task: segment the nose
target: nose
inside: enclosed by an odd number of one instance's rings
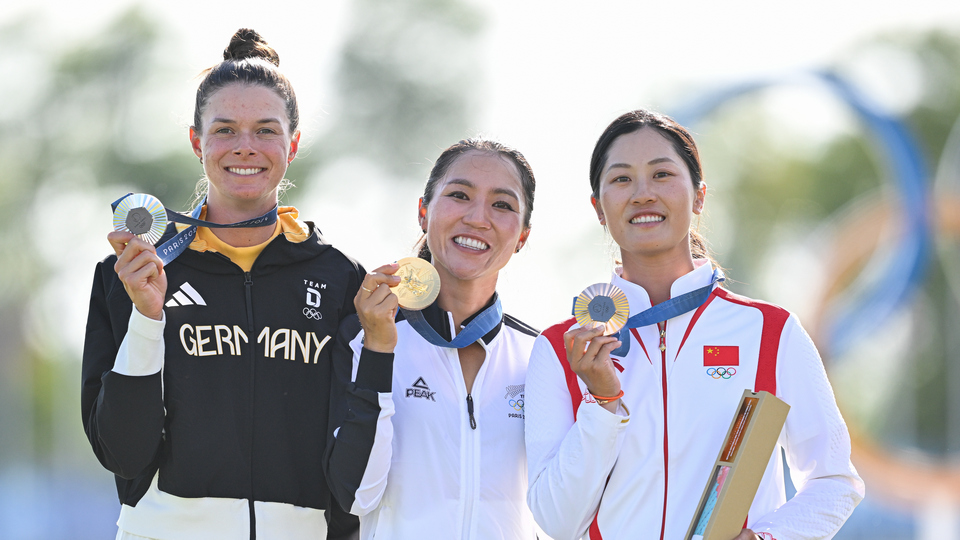
[[[466,210],[466,211],[463,217],[463,222],[472,227],[480,229],[486,229],[490,228],[490,221],[486,205],[480,201],[473,201]]]
[[[650,179],[639,178],[634,183],[634,191],[631,198],[632,203],[642,204],[656,201],[657,197],[653,183]]]
[[[254,155],[257,153],[253,143],[255,138],[251,134],[241,133],[237,138],[237,142],[233,153],[238,156],[250,155]]]

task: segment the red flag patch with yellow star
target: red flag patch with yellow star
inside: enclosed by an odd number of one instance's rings
[[[739,366],[739,346],[703,346],[703,366]]]

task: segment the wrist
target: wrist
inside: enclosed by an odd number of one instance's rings
[[[599,395],[588,389],[590,393],[599,405],[603,406],[607,404],[618,400],[624,396],[624,393],[622,389],[614,395],[609,396],[605,396]]]

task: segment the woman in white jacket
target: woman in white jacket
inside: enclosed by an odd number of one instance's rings
[[[779,307],[733,294],[718,286],[723,276],[708,257],[703,240],[691,228],[692,219],[702,211],[706,194],[697,150],[691,135],[669,117],[637,109],[616,119],[599,138],[590,164],[591,200],[599,219],[619,246],[622,262],[610,281],[627,295],[631,316],[657,305],[661,309],[688,292],[698,300],[639,327],[604,337],[602,328],[580,327],[573,318],[547,329],[534,345],[526,385],[526,434],[530,487],[527,500],[539,525],[556,540],[586,537],[593,539],[684,538],[744,387],[774,393],[792,407],[738,540],[832,538],[863,496],[864,486],[850,461],[850,441],[817,351],[795,317]],[[798,494],[786,502],[780,448],[784,448]]]
[[[496,288],[499,272],[522,247],[529,233],[535,183],[532,171],[521,153],[495,142],[471,139],[455,144],[441,154],[432,171],[419,206],[419,222],[425,234],[419,256],[434,263],[442,285],[435,303],[416,313],[398,310],[398,298],[390,289],[400,283],[397,264],[387,264],[366,275],[355,299],[360,324],[344,325],[339,342],[349,347],[335,370],[347,391],[333,425],[339,427],[324,459],[332,489],[344,509],[361,516],[361,538],[535,539],[535,525],[525,501],[527,483],[524,444],[524,382],[529,354],[537,332],[501,311]],[[456,337],[468,342],[448,343]]]

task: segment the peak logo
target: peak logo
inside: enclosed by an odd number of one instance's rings
[[[418,377],[418,379],[413,383],[412,387],[406,389],[405,397],[410,398],[410,397],[427,399],[436,402],[435,396],[436,392],[434,391],[430,391],[429,387],[422,377]]]

